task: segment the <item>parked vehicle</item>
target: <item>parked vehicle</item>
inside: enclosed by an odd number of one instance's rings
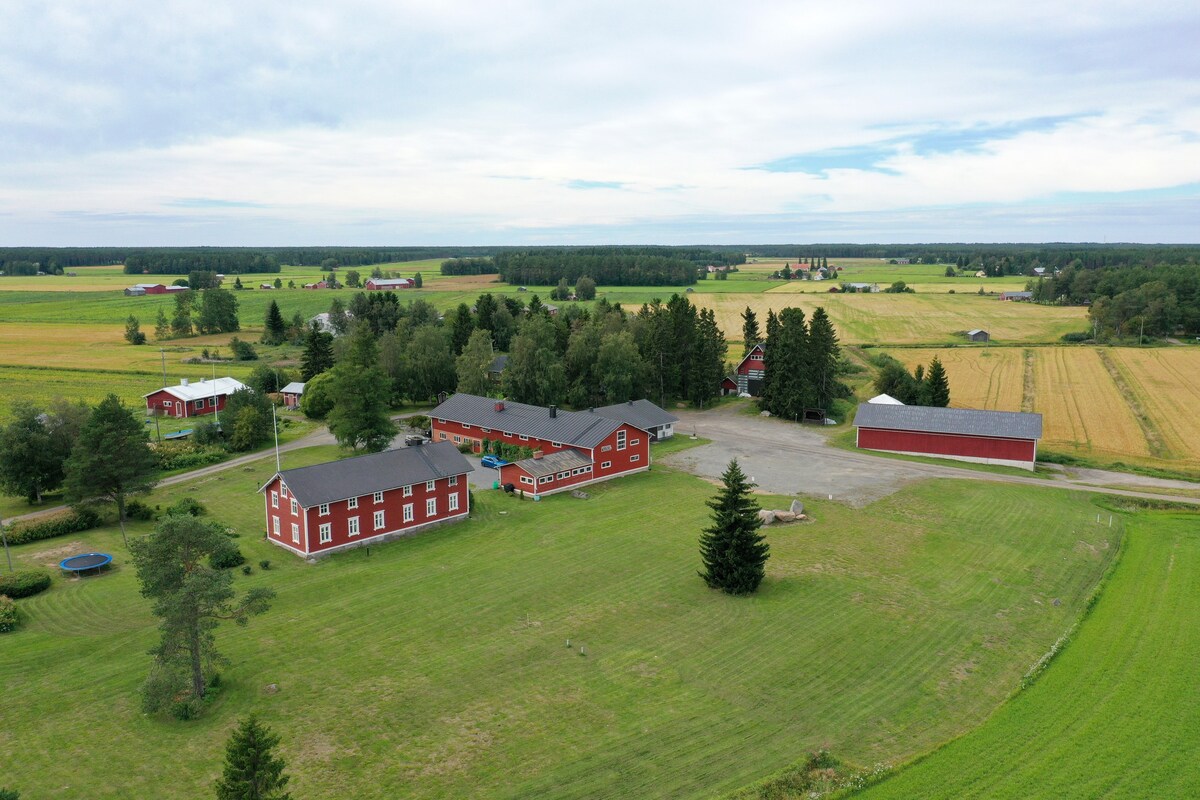
[[[484,455],[481,461],[482,466],[489,468],[498,468],[509,463],[509,462],[494,455]]]
[[[426,437],[419,435],[409,435],[405,437],[405,445],[410,447],[423,445],[427,441],[428,441]]]

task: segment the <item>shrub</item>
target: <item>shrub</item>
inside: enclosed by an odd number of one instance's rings
[[[1060,337],[1061,341],[1069,343],[1078,343],[1090,340],[1093,335],[1089,332],[1074,332],[1065,334]]]
[[[460,453],[466,454],[470,454],[473,450],[472,444],[469,442],[464,442],[457,445],[457,448]]]
[[[227,457],[227,453],[221,448],[208,445],[203,445],[198,441],[192,443],[182,442],[161,443],[155,446],[159,469],[166,471],[197,468],[220,462]]]
[[[154,519],[155,515],[154,510],[148,505],[137,499],[133,499],[126,504],[125,509],[126,518],[135,520],[148,521]]]
[[[226,569],[236,567],[245,563],[245,558],[238,547],[232,540],[228,540],[226,545],[211,554],[209,561],[211,567],[215,569]]]
[[[251,565],[246,564],[242,566],[241,570],[244,575],[248,575],[252,574],[253,569]]]
[[[185,496],[168,508],[167,513],[175,515],[189,515],[195,517],[204,516],[207,512],[206,508],[199,502],[193,498]]]
[[[51,584],[51,577],[47,572],[30,570],[0,575],[0,595],[14,599],[18,599],[35,595],[47,589]]]
[[[215,423],[210,422],[202,424],[196,427],[193,432],[193,440],[195,444],[200,446],[217,445],[222,442],[223,438],[221,430]]]
[[[268,560],[261,560],[259,563],[260,568],[265,571],[270,569],[271,562]]]
[[[18,614],[15,602],[10,598],[4,595],[0,595],[0,633],[10,632],[16,628],[19,620]]]
[[[84,531],[96,527],[100,521],[100,514],[88,506],[81,506],[64,513],[41,519],[35,522],[16,525],[12,526],[7,536],[10,545],[22,544]]]
[[[415,430],[426,430],[430,428],[431,421],[429,417],[425,415],[414,415],[407,418],[406,422],[409,428]]]

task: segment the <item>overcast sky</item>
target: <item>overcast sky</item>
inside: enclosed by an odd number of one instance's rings
[[[872,241],[1200,241],[1200,4],[1193,2],[828,2],[429,2],[359,2],[6,0],[0,66],[0,245],[127,245],[705,243]]]

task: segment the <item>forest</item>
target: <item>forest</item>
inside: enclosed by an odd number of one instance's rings
[[[1156,337],[1180,333],[1200,333],[1200,264],[1180,266],[1078,268],[1070,264],[1056,274],[1052,274],[1031,283],[1035,302],[1090,306],[1089,314],[1096,331],[1119,336],[1142,332]]]
[[[709,264],[744,264],[744,255],[704,249],[653,247],[613,247],[609,248],[543,249],[500,253],[492,258],[503,281],[513,284],[556,285],[561,279],[573,284],[581,277],[588,276],[601,285],[624,286],[681,286],[696,283],[698,270]]]

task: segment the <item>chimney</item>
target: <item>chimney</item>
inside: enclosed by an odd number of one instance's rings
[[[633,406],[633,402],[634,401],[630,400],[628,401],[627,402],[628,406],[632,407]]]
[[[494,405],[494,409],[496,412],[500,412],[504,411],[504,403],[501,401],[497,401]]]
[[[550,405],[548,411],[549,409],[549,418],[557,418],[557,410],[558,410],[556,405]]]
[[[189,383],[188,379],[184,378],[182,379],[181,380],[181,386],[185,387],[189,385]]]
[[[535,450],[532,456],[535,460],[539,460],[543,458],[543,451],[539,450]]]

